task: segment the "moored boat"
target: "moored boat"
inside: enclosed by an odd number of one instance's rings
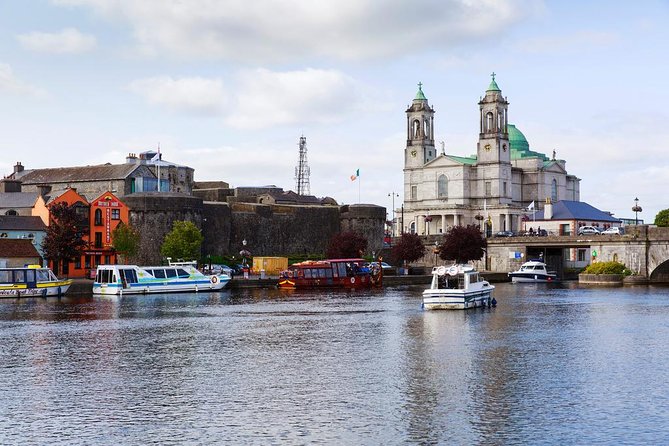
[[[432,279],[430,288],[423,291],[423,308],[428,310],[437,309],[466,309],[495,304],[492,294],[495,287],[481,278],[478,272],[470,265],[459,265],[433,267],[432,272]]]
[[[332,259],[316,261],[306,261],[293,264],[287,270],[280,272],[278,286],[280,288],[314,288],[327,287],[350,288],[369,288],[373,286],[381,286],[383,274],[379,262],[372,262],[369,267],[364,266],[366,261],[361,258],[353,258],[349,259]]]
[[[224,288],[231,278],[227,274],[206,275],[201,272],[191,265],[186,263],[178,265],[140,267],[135,265],[98,265],[95,280],[93,287],[93,294],[113,295],[182,292],[216,291]]]
[[[73,280],[68,279],[66,280],[58,279],[50,269],[39,265],[28,265],[24,267],[12,268],[0,268],[0,297],[34,297],[59,296],[65,294],[71,285]]]
[[[556,272],[548,271],[545,263],[540,260],[531,260],[522,264],[519,270],[513,272],[509,272],[508,275],[513,283],[530,282],[551,282],[557,280],[557,276]]]

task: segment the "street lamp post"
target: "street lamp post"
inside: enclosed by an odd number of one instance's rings
[[[641,212],[642,212],[642,208],[638,205],[639,199],[637,198],[634,199],[635,204],[633,208],[632,209],[633,212],[635,212],[635,225],[638,225],[638,213]]]
[[[392,219],[391,230],[393,238],[396,234],[395,233],[395,205],[394,203],[395,197],[399,197],[399,193],[395,193],[394,191],[388,194],[388,196],[393,198],[392,199]]]

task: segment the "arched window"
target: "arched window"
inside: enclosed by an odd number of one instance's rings
[[[413,138],[416,139],[420,138],[421,137],[420,132],[420,122],[419,120],[415,120],[413,121],[412,130]]]
[[[96,222],[93,224],[98,225],[102,225],[102,213],[101,209],[96,209],[95,212],[94,221]]]
[[[12,209],[5,212],[5,215],[12,216],[17,216],[19,215],[17,211]]]
[[[430,124],[428,120],[427,119],[425,120],[424,121],[423,127],[424,131],[424,135],[426,138],[430,138]]]
[[[438,177],[437,186],[437,194],[438,198],[447,198],[448,194],[448,180],[446,176],[442,174]]]
[[[551,199],[553,203],[556,203],[558,200],[558,191],[556,178],[552,180],[551,195]]]
[[[494,129],[494,117],[492,112],[488,112],[486,116],[486,122],[487,126],[486,131],[489,132],[493,131]]]

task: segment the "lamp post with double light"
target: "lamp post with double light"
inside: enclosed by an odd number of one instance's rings
[[[392,199],[392,218],[391,223],[392,221],[391,228],[391,232],[393,237],[396,236],[395,231],[395,203],[394,205],[395,197],[400,197],[399,193],[395,193],[394,191],[388,194],[388,196],[393,198]]]
[[[635,204],[633,208],[632,209],[633,212],[635,212],[635,225],[638,225],[638,213],[641,212],[642,212],[642,208],[638,205],[639,200],[638,197],[634,199]]]

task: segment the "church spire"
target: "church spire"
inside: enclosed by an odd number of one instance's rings
[[[487,91],[501,91],[497,84],[495,80],[496,73],[492,72],[494,73],[491,73],[491,77],[492,79]]]
[[[422,82],[419,82],[418,85],[418,91],[414,100],[422,100],[427,101],[427,99],[424,94],[422,90]]]

